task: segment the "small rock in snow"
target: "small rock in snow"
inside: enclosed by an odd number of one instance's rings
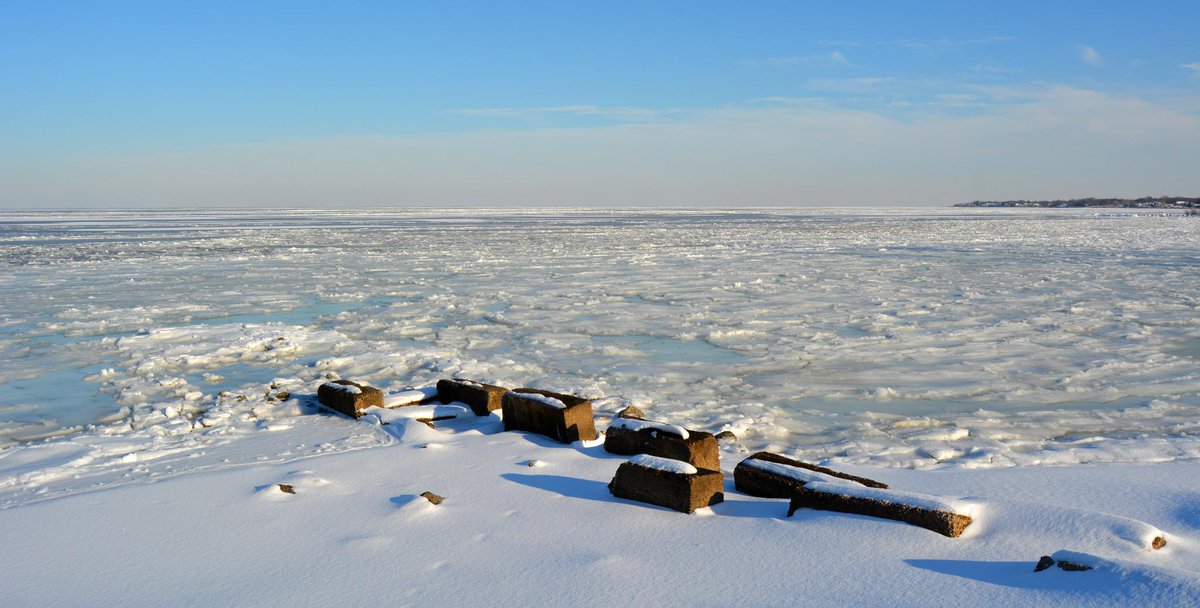
[[[428,491],[426,491],[419,495],[425,498],[434,505],[439,505],[443,502],[444,498],[443,497]]]
[[[1052,557],[1048,556],[1042,556],[1039,560],[1035,567],[1035,572],[1040,572],[1050,568],[1054,566],[1055,562]]]
[[[636,419],[640,420],[644,419],[645,415],[643,411],[635,406],[631,405],[618,412],[617,416],[620,418]]]
[[[1091,570],[1092,566],[1085,565],[1063,560],[1057,560],[1057,566],[1064,571],[1084,571]]]
[[[287,484],[277,484],[278,488],[283,492],[289,494],[296,494],[295,490],[293,485]]]

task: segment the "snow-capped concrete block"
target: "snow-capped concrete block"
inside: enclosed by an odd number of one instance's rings
[[[590,400],[575,396],[529,388],[517,388],[504,394],[502,398],[503,429],[528,431],[544,435],[565,443],[581,440],[593,440],[597,437]]]
[[[661,506],[685,513],[693,513],[696,509],[723,502],[723,474],[718,470],[699,469],[685,462],[642,454],[620,465],[608,487],[613,496]]]
[[[324,383],[318,388],[318,399],[320,403],[340,413],[356,418],[361,417],[367,408],[374,406],[383,407],[384,401],[383,391],[373,387],[348,380],[337,380]]]
[[[834,470],[803,462],[770,452],[757,452],[740,462],[734,469],[735,486],[739,491],[752,496],[775,498],[790,498],[794,492],[810,481],[831,481],[839,479],[869,487],[887,489],[887,485],[877,481],[840,472]]]
[[[502,399],[508,388],[459,379],[442,379],[437,382],[438,399],[446,403],[455,401],[467,404],[477,416],[487,416],[491,411],[502,408]]]
[[[702,469],[720,470],[718,443],[712,434],[704,432],[688,430],[676,426],[646,421],[638,419],[619,418],[606,430],[604,447],[607,452],[623,455],[646,454],[683,461]]]
[[[813,481],[793,492],[788,513],[789,518],[797,509],[808,508],[857,514],[900,521],[925,528],[949,537],[958,537],[973,520],[974,505],[962,501],[927,495],[868,487],[851,483]]]

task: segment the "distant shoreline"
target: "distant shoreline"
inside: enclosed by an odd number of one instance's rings
[[[1180,197],[1144,197],[1136,199],[1104,198],[1093,198],[1041,201],[1018,200],[1000,201],[975,201],[968,203],[955,204],[954,207],[1034,208],[1127,208],[1150,209],[1200,209],[1200,198]]]

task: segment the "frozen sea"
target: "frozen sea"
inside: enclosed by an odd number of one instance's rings
[[[509,210],[3,212],[0,222],[0,454],[13,474],[0,487],[33,489],[38,472],[59,465],[63,476],[109,457],[197,458],[205,441],[253,441],[254,432],[286,429],[312,410],[309,396],[324,377],[349,377],[395,391],[455,376],[506,385],[549,388],[591,397],[600,415],[634,404],[656,419],[701,430],[733,430],[747,450],[772,449],[811,459],[891,467],[981,467],[1102,462],[1153,462],[1200,458],[1200,220],[1169,213],[1074,210],[814,210]],[[352,434],[330,439],[315,431],[295,452],[349,449],[371,443]],[[287,389],[291,399],[267,398]]]

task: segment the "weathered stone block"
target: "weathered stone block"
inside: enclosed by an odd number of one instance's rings
[[[796,460],[770,452],[758,452],[741,461],[734,469],[735,486],[739,491],[752,496],[775,498],[789,498],[809,481],[818,481],[831,477],[855,482],[868,487],[887,489],[887,485],[880,482],[836,471]]]
[[[320,403],[340,413],[356,418],[361,417],[367,408],[373,406],[383,407],[383,392],[377,388],[347,380],[337,380],[324,383],[318,388],[318,399]]]
[[[718,470],[699,469],[684,462],[645,455],[640,455],[620,465],[608,487],[613,496],[661,506],[685,513],[693,513],[696,509],[723,502],[723,474]]]
[[[604,447],[607,452],[623,455],[647,454],[687,462],[701,469],[720,470],[719,452],[718,443],[712,434],[699,431],[686,430],[679,427],[633,419],[618,419],[606,430]]]
[[[502,397],[509,390],[503,387],[479,383],[468,380],[454,379],[442,379],[437,382],[438,399],[444,402],[458,401],[471,407],[474,413],[479,416],[484,416],[497,409],[502,408]]]
[[[900,521],[925,528],[949,537],[958,537],[973,520],[963,505],[957,505],[957,501],[931,496],[873,488],[853,484],[822,482],[810,482],[793,493],[789,507],[788,517],[801,508],[808,508],[857,514]]]
[[[592,440],[597,438],[590,401],[579,397],[529,388],[517,388],[504,394],[502,398],[502,412],[505,431],[520,430],[538,433],[565,443],[581,440]]]

